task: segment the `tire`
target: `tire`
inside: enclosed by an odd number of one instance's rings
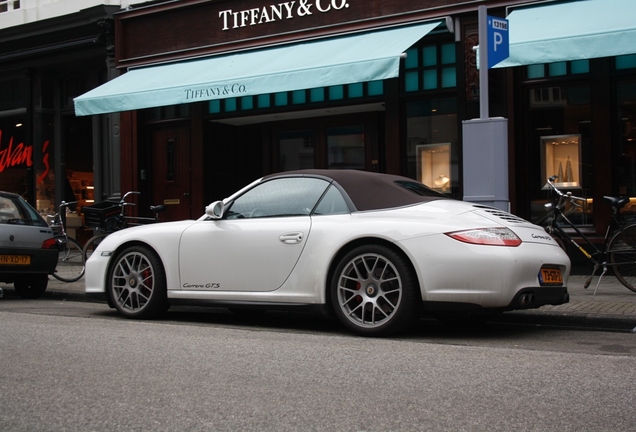
[[[632,291],[636,292],[636,225],[631,225],[618,232],[613,236],[608,245],[609,259],[617,279],[626,287]]]
[[[355,248],[345,255],[336,268],[331,283],[331,302],[336,315],[345,327],[360,335],[369,336],[384,336],[401,332],[414,324],[421,302],[418,285],[412,269],[407,260],[386,246],[378,245],[366,245]]]
[[[14,287],[18,296],[25,299],[36,299],[43,295],[46,290],[48,283],[48,275],[44,274],[37,274],[22,277],[14,281]]]
[[[53,275],[56,279],[65,282],[73,282],[79,280],[84,275],[85,269],[85,265],[83,249],[77,241],[71,238],[67,238],[59,253],[57,266]]]
[[[150,248],[143,246],[133,246],[124,250],[116,256],[109,270],[106,288],[113,304],[120,314],[128,318],[149,319],[161,317],[168,310],[167,293],[167,287],[165,271],[159,258]]]
[[[85,244],[83,251],[84,259],[86,263],[92,254],[99,244],[108,234],[97,234],[89,239]]]

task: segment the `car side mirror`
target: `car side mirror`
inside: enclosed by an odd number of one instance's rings
[[[218,220],[222,218],[224,213],[224,209],[225,207],[223,201],[215,201],[206,207],[206,215],[210,217],[211,219]]]

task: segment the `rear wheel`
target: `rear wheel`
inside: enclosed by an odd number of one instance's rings
[[[116,256],[109,271],[107,290],[114,306],[122,315],[130,318],[149,319],[160,317],[168,308],[167,297],[167,286],[165,272],[160,259],[152,250],[144,246],[134,246],[124,250]]]
[[[36,274],[22,277],[14,281],[14,287],[17,294],[19,297],[27,299],[35,299],[40,297],[45,292],[48,285],[48,275],[44,274]]]
[[[53,276],[57,279],[64,282],[73,282],[79,280],[84,275],[85,269],[85,265],[84,256],[82,248],[78,242],[71,238],[67,238],[60,251],[58,257],[58,262]]]
[[[636,293],[636,225],[631,225],[616,233],[608,245],[609,259],[617,279],[626,287]]]
[[[374,336],[384,336],[402,331],[413,324],[417,315],[420,302],[416,279],[407,260],[388,247],[380,245],[366,245],[357,248],[345,255],[337,267],[331,283],[331,297],[333,307],[338,318],[347,328],[361,335]]]

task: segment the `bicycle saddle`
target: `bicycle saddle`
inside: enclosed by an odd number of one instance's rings
[[[609,203],[610,203],[612,207],[619,209],[623,207],[628,203],[630,202],[630,198],[628,197],[618,197],[604,196],[603,199]]]

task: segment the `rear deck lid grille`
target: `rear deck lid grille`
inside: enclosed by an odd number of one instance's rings
[[[486,206],[478,205],[474,205],[474,207],[480,209],[485,212],[508,223],[512,223],[527,224],[527,221],[519,217],[507,212],[494,208]]]

